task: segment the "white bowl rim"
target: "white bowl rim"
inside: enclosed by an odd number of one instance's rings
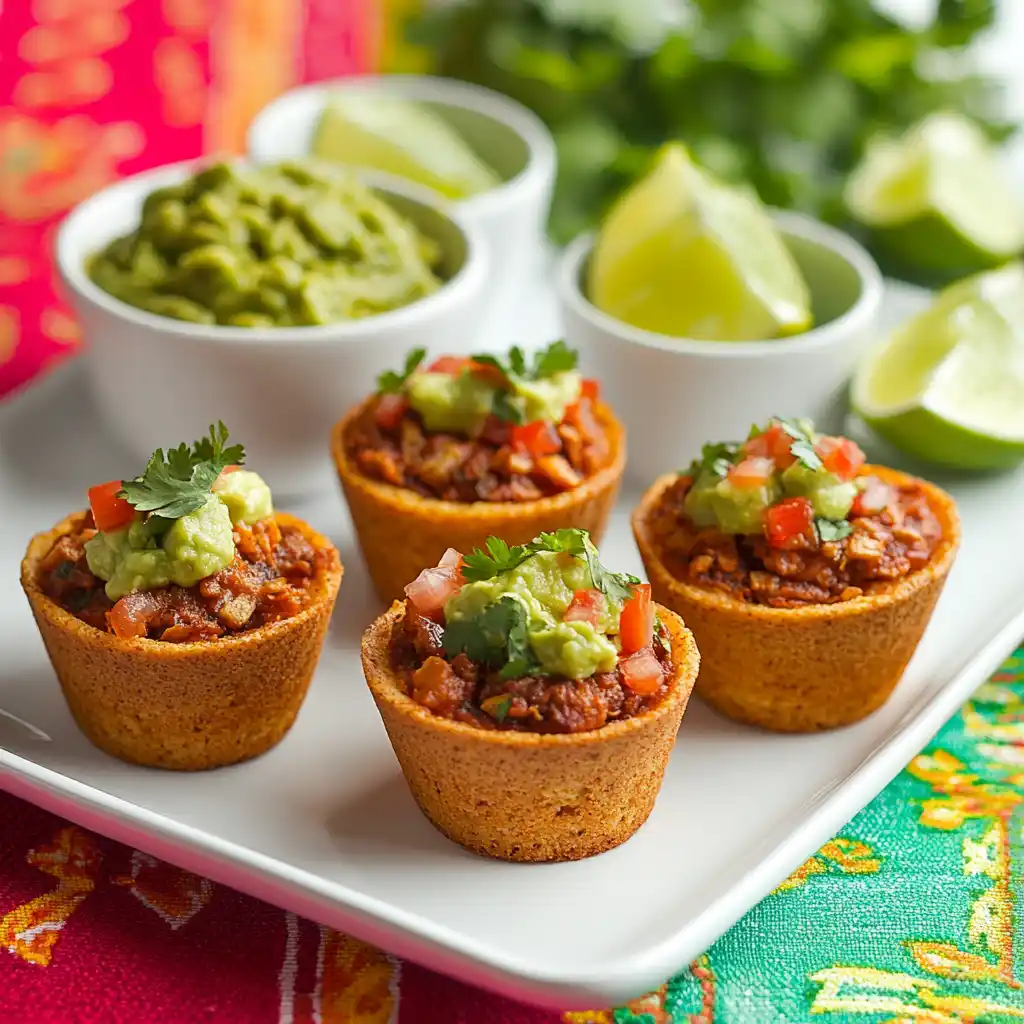
[[[604,333],[631,344],[675,353],[725,359],[759,357],[816,351],[846,340],[858,326],[867,324],[876,316],[884,295],[884,284],[881,272],[873,258],[855,239],[840,230],[799,212],[772,209],[771,213],[785,235],[795,236],[832,251],[853,269],[860,281],[860,295],[847,311],[830,321],[788,338],[747,341],[719,341],[679,338],[631,326],[601,311],[586,297],[580,285],[580,276],[583,265],[593,248],[595,232],[585,232],[568,245],[560,257],[556,273],[556,288],[563,305]]]
[[[298,97],[323,94],[324,99],[338,90],[371,92],[378,89],[395,90],[406,85],[414,99],[469,110],[512,130],[527,147],[527,163],[519,173],[485,192],[459,200],[451,200],[457,207],[483,210],[506,207],[517,201],[517,193],[527,184],[553,177],[557,160],[554,138],[544,123],[535,113],[515,99],[483,86],[444,76],[400,73],[345,76],[308,83],[285,91],[261,109],[252,120],[246,134],[247,155],[252,156],[255,140],[262,132],[262,125]]]
[[[98,206],[121,205],[164,185],[180,181],[195,169],[224,159],[210,155],[158,166],[121,179],[96,192],[76,205],[59,223],[54,246],[57,269],[65,286],[83,300],[104,310],[107,314],[145,329],[138,332],[139,341],[155,330],[215,344],[362,344],[394,328],[406,328],[424,320],[440,317],[463,299],[487,273],[489,262],[486,242],[480,229],[467,221],[431,191],[390,175],[359,174],[368,184],[434,210],[460,233],[466,246],[466,256],[457,273],[432,294],[397,309],[356,320],[319,325],[254,328],[230,325],[200,324],[151,313],[121,301],[100,288],[86,275],[83,262],[73,258],[68,251],[85,216]],[[228,162],[248,164],[246,157],[232,157]]]

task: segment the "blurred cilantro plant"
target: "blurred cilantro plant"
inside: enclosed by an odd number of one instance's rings
[[[804,210],[836,222],[843,217],[840,195],[844,178],[875,131],[905,128],[935,109],[955,109],[975,118],[994,139],[1006,138],[1013,128],[1000,120],[998,83],[972,73],[963,48],[994,20],[996,0],[939,0],[930,24],[909,28],[886,10],[893,5],[874,0],[451,0],[431,6],[406,28],[410,40],[431,50],[436,71],[508,92],[538,113],[553,130],[561,158],[550,232],[561,243],[596,223],[615,196],[646,169],[655,149],[667,139],[682,139],[706,167],[730,180],[748,180],[768,204]]]

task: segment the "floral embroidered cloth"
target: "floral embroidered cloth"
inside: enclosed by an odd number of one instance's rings
[[[818,1020],[847,1024],[992,1024],[1024,1018],[1024,930],[1019,926],[1024,848],[1024,656],[1020,651],[885,792],[686,971],[628,1008],[575,1013],[536,1010],[501,1000],[387,956],[354,940],[95,835],[0,793],[0,1024],[171,1024],[202,1021],[253,1024],[796,1024]],[[205,152],[241,152],[250,116],[277,93],[297,82],[371,67],[377,42],[369,0],[0,0],[0,395],[28,382],[78,345],[78,331],[55,292],[49,254],[54,224],[73,204],[120,175]]]

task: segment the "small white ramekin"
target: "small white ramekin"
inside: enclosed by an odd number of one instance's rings
[[[83,330],[89,379],[101,415],[142,464],[152,451],[202,436],[211,422],[223,420],[234,438],[246,445],[249,464],[263,475],[280,497],[295,497],[333,486],[329,442],[331,427],[344,412],[374,389],[376,376],[385,369],[400,367],[407,350],[421,346],[438,353],[451,351],[453,339],[473,338],[484,305],[488,271],[487,247],[478,229],[433,202],[433,193],[393,179],[366,178],[384,197],[441,245],[446,282],[436,293],[400,309],[359,320],[319,326],[264,329],[201,325],[154,315],[121,302],[95,285],[85,273],[85,258],[137,226],[143,199],[155,189],[181,181],[196,169],[194,161],[161,167],[120,181],[80,203],[60,225],[56,242],[56,265]]]
[[[567,343],[579,349],[583,371],[600,381],[603,396],[626,426],[629,446],[628,481],[645,486],[662,473],[686,468],[704,443],[744,439],[752,424],[773,417],[811,417],[822,431],[840,431],[846,406],[846,385],[857,361],[874,338],[883,294],[883,281],[877,265],[860,245],[843,233],[804,215],[777,211],[775,218],[810,288],[817,327],[791,338],[746,342],[717,342],[675,338],[635,328],[601,312],[585,296],[585,273],[594,242],[592,234],[578,238],[564,251],[555,278]]]
[[[342,78],[300,87],[282,94],[255,116],[248,133],[248,156],[258,163],[308,156],[318,121],[332,93],[356,91],[398,96],[434,107],[504,179],[501,186],[454,204],[462,220],[481,229],[491,248],[491,275],[484,331],[490,345],[498,346],[522,340],[516,336],[517,310],[527,297],[530,280],[547,252],[546,227],[556,170],[554,138],[537,116],[514,100],[479,86],[440,77],[396,74]]]

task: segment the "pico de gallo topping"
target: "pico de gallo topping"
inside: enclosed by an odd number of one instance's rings
[[[84,622],[125,639],[142,638],[176,642],[207,640],[292,616],[305,605],[310,583],[336,553],[317,551],[300,530],[275,520],[270,489],[258,474],[243,468],[245,453],[242,445],[228,445],[228,431],[220,422],[194,444],[154,452],[140,477],[97,484],[87,490],[89,510],[77,520],[75,529],[59,537],[40,563],[40,586],[46,594]]]
[[[745,442],[706,444],[699,458],[665,491],[653,525],[666,558],[680,577],[727,592],[748,601],[784,608],[848,600],[925,566],[941,539],[942,528],[921,486],[889,483],[870,469],[859,446],[848,438],[817,434],[809,421],[775,418],[764,426],[754,426]]]
[[[577,353],[558,340],[529,358],[516,346],[503,357],[485,353],[467,357],[445,355],[428,362],[424,348],[410,352],[401,371],[388,371],[378,378],[378,391],[346,441],[347,453],[366,476],[428,496],[450,501],[530,501],[570,490],[607,465],[612,453],[599,406],[598,382],[582,378],[577,369]]]
[[[486,547],[465,555],[449,548],[436,567],[426,569],[406,587],[406,612],[393,633],[392,656],[413,700],[441,716],[487,728],[548,733],[584,732],[642,713],[661,699],[671,673],[670,646],[651,596],[650,586],[633,576],[606,570],[586,530],[567,529],[541,534],[528,544],[511,547],[496,537],[489,538]]]

